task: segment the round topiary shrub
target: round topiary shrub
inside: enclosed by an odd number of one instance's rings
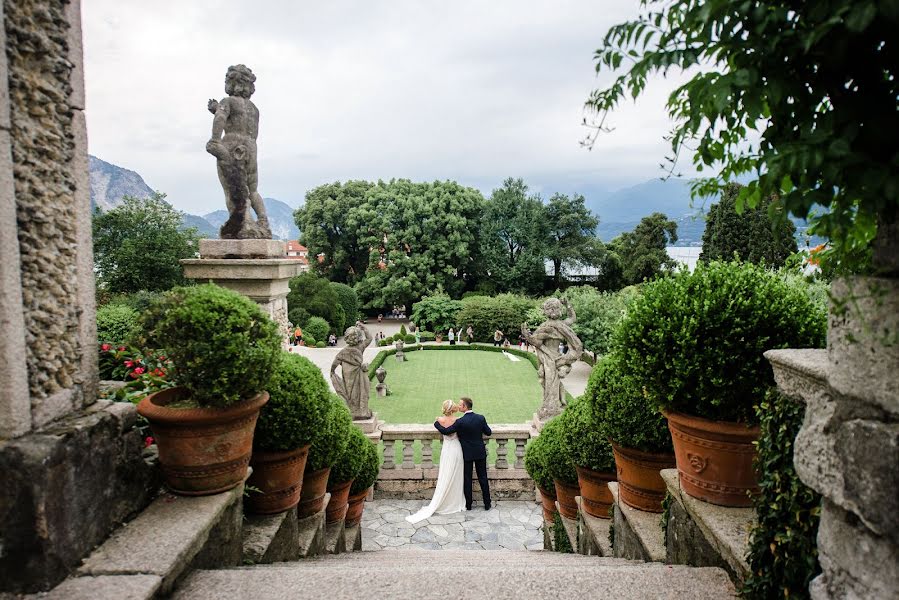
[[[306,322],[310,319],[311,315],[307,310],[301,307],[290,308],[288,315],[288,320],[296,327],[303,327]]]
[[[348,326],[354,324],[359,317],[359,302],[358,297],[352,287],[342,283],[330,282],[329,285],[336,295],[341,306],[344,312],[345,324]],[[343,331],[338,331],[338,335],[342,335]]]
[[[363,452],[361,463],[350,490],[351,495],[359,494],[372,486],[376,481],[379,473],[380,461],[375,444],[366,439],[367,443]]]
[[[825,342],[826,317],[801,290],[784,282],[777,274],[751,264],[712,262],[698,265],[694,273],[684,272],[646,284],[641,295],[631,306],[627,316],[619,327],[614,344],[622,356],[624,372],[646,391],[647,399],[663,409],[713,420],[747,423],[758,422],[752,406],[763,400],[766,389],[774,384],[772,371],[762,353],[775,348],[821,348]]]
[[[594,411],[602,414],[603,436],[609,438],[618,445],[650,453],[673,453],[672,442],[666,420],[654,403],[650,402],[643,391],[621,372],[619,355],[613,353],[604,357],[594,368],[584,397],[592,406]]]
[[[317,343],[317,340],[313,337],[309,335],[305,335],[303,340],[306,346],[309,347],[315,347]]]
[[[124,304],[108,304],[96,309],[97,337],[99,343],[109,343],[115,345],[119,345],[129,341],[134,333],[138,330],[139,314],[136,310]]]
[[[332,467],[345,450],[348,439],[348,428],[353,427],[351,413],[341,398],[333,393],[329,393],[327,410],[323,424],[315,433],[311,441],[311,446],[306,467],[307,472],[320,470],[328,467]]]
[[[347,443],[344,450],[332,465],[328,482],[328,486],[344,483],[355,478],[359,472],[365,459],[366,445],[371,446],[373,445],[359,428],[351,425],[347,432]]]
[[[282,351],[267,387],[271,399],[261,410],[256,426],[253,446],[266,451],[286,451],[295,449],[310,443],[317,433],[324,425],[331,404],[329,388],[320,370],[307,358]]]
[[[162,301],[141,321],[147,334],[156,344],[150,347],[161,348],[175,366],[175,380],[189,392],[191,398],[201,406],[225,407],[254,396],[265,389],[281,352],[281,340],[276,323],[263,313],[256,303],[237,293],[213,284],[177,288],[167,293]]]
[[[318,341],[315,343],[315,347],[318,348],[324,348],[328,345],[323,341]]]
[[[530,441],[526,448],[524,461],[526,470],[531,478],[537,486],[554,494],[554,484],[552,476],[550,475],[546,459],[545,438],[541,435]]]
[[[433,332],[425,331],[421,331],[419,335],[420,342],[435,342],[435,335]]]
[[[584,397],[571,401],[564,412],[566,417],[560,430],[560,436],[563,444],[574,465],[600,472],[606,472],[613,471],[615,464],[611,446],[602,427],[602,416],[593,410],[593,405]]]
[[[547,468],[549,476],[566,484],[577,485],[578,481],[574,463],[562,438],[563,430],[567,425],[567,411],[549,421],[542,430],[538,439],[544,438],[544,449]]]
[[[411,334],[408,334],[403,337],[404,344],[413,344],[417,341],[416,340],[415,336]]]
[[[308,346],[310,337],[316,340],[323,340],[327,337],[330,330],[330,326],[326,320],[320,317],[313,316],[308,319],[303,327],[304,339]]]

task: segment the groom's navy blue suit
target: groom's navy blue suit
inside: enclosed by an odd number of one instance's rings
[[[434,426],[444,435],[457,434],[463,451],[464,467],[464,493],[467,511],[472,509],[472,466],[475,467],[482,492],[484,508],[488,510],[491,506],[486,460],[487,456],[486,446],[483,439],[484,435],[490,436],[492,432],[485,419],[482,415],[469,411],[448,427],[443,427],[439,422],[435,421]]]

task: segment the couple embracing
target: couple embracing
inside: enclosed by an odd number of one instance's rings
[[[443,436],[437,484],[431,502],[416,513],[405,518],[412,523],[416,523],[436,514],[441,515],[472,509],[472,467],[475,468],[482,493],[485,510],[490,510],[491,506],[486,460],[487,456],[486,447],[483,436],[493,434],[484,417],[472,411],[473,402],[470,398],[462,397],[458,405],[450,400],[443,401],[442,416],[435,421],[434,426]],[[463,412],[461,417],[455,418],[455,412]]]

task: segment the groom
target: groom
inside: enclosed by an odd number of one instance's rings
[[[434,426],[444,435],[457,434],[462,448],[464,463],[464,493],[466,504],[466,510],[472,510],[472,466],[475,467],[483,497],[484,510],[490,510],[491,502],[486,461],[487,453],[483,435],[491,436],[492,432],[484,417],[472,411],[473,403],[470,398],[462,397],[461,401],[464,414],[448,427],[443,427],[439,422],[435,421]]]

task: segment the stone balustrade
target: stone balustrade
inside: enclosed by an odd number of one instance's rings
[[[381,425],[380,432],[384,450],[384,457],[375,491],[375,497],[386,498],[426,499],[430,497],[436,484],[438,472],[434,442],[443,436],[431,424]],[[492,497],[499,498],[533,499],[535,487],[524,469],[525,446],[533,433],[530,424],[498,425],[491,427],[493,435],[485,438],[485,444],[496,441],[496,457],[493,461],[488,455],[488,477],[490,481]],[[416,450],[420,444],[420,459],[416,461]],[[475,498],[480,496],[475,478]]]

